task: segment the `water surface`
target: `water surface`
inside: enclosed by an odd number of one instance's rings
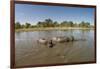
[[[16,32],[15,35],[15,54],[16,66],[34,65],[47,64],[64,63],[70,63],[81,62],[94,61],[94,30],[74,30],[58,31],[54,31],[50,30],[52,31],[41,31],[25,32]],[[71,36],[72,34],[75,38],[76,39],[85,39],[87,40],[82,40],[71,42],[60,43],[56,43],[54,47],[52,48],[50,48],[46,45],[40,44],[36,41],[41,38],[45,38],[49,40],[50,39],[53,37],[58,36]]]

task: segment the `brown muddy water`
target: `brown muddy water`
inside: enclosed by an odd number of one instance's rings
[[[50,30],[52,31],[41,31],[25,32],[15,32],[15,60],[16,66],[34,65],[49,64],[53,64],[58,63],[56,64],[63,63],[72,63],[81,62],[94,61],[95,58],[94,57],[95,53],[94,55],[94,30],[74,30],[58,31],[54,31]],[[83,41],[84,40],[75,41],[71,42],[57,43],[55,44],[53,48],[50,48],[46,45],[40,44],[36,41],[41,38],[51,39],[52,37],[59,36],[69,36],[72,35],[76,38],[74,39],[87,39]]]

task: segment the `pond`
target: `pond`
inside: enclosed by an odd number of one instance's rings
[[[66,30],[62,31],[58,30],[51,30],[49,31],[37,31],[21,32],[15,32],[15,60],[16,66],[34,65],[48,64],[52,64],[67,63],[73,63],[82,62],[93,61],[95,60],[94,55],[95,57],[94,48],[94,30]],[[53,48],[50,48],[46,45],[38,43],[37,40],[39,40],[41,38],[45,38],[49,40],[50,39],[53,37],[60,36],[70,36],[73,35],[75,39],[87,39],[83,41],[84,40],[79,40],[71,42],[57,43],[55,44]]]

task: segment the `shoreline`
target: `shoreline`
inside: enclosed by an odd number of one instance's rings
[[[67,27],[69,28],[63,27],[51,27],[47,28],[29,28],[25,29],[27,28],[19,29],[15,29],[15,32],[22,32],[35,31],[43,31],[56,30],[94,30],[96,28],[88,28],[76,27]]]

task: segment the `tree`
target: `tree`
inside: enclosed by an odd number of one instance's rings
[[[54,22],[50,19],[45,19],[45,22],[48,23],[52,23]]]
[[[27,28],[31,27],[31,24],[30,23],[26,23],[25,26],[25,28]]]
[[[79,27],[84,27],[85,26],[85,22],[83,20],[79,25]]]
[[[38,27],[43,27],[43,22],[40,22],[40,20],[37,24]]]
[[[74,23],[71,21],[69,21],[69,26],[72,27],[74,26]]]
[[[59,25],[57,21],[56,21],[52,24],[54,24],[54,27],[58,27]]]
[[[67,21],[63,21],[60,26],[66,26],[67,27],[68,26],[68,22]]]
[[[88,22],[86,22],[85,25],[85,27],[90,27],[90,23]]]
[[[90,23],[88,22],[86,22],[82,21],[79,25],[79,27],[90,27]]]
[[[22,23],[21,28],[25,28],[25,25],[23,24]]]
[[[53,21],[50,19],[45,19],[44,24],[45,27],[54,27]]]
[[[16,22],[15,25],[15,29],[20,29],[21,28],[21,24],[18,22]]]
[[[63,21],[61,24],[61,26],[69,27],[73,27],[74,25],[75,24],[71,21],[67,22],[69,21]]]

